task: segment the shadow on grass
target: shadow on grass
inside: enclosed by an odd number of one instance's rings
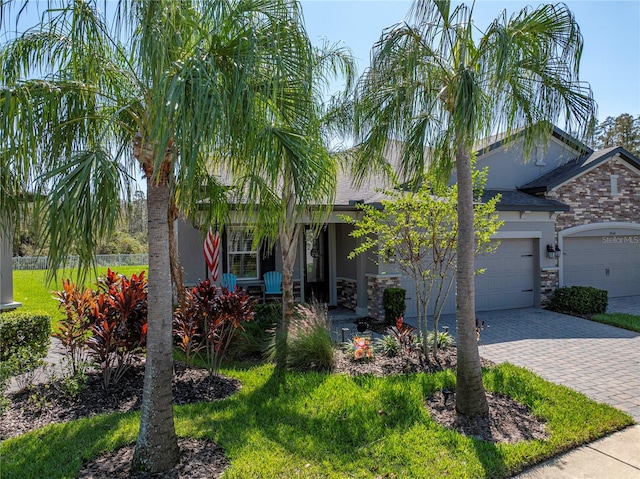
[[[22,478],[54,478],[75,477],[85,462],[104,452],[116,449],[134,441],[138,430],[139,414],[129,413],[90,417],[66,423],[51,425],[5,441],[0,446],[2,462],[3,477]]]
[[[241,380],[244,386],[237,394],[220,401],[176,407],[176,426],[179,436],[206,437],[223,447],[232,464],[228,477],[270,477],[300,474],[304,477],[382,476],[395,473],[400,477],[422,477],[427,471],[431,477],[503,477],[588,437],[578,431],[562,432],[558,439],[537,443],[533,451],[520,443],[516,448],[465,437],[437,425],[427,411],[424,401],[438,390],[455,385],[455,377],[452,371],[381,378],[311,373],[302,374],[277,372],[271,366],[239,365],[225,373]],[[52,426],[1,443],[4,472],[15,478],[48,477],[75,477],[83,461],[91,460],[100,454],[135,441],[139,418],[138,414],[116,414]],[[565,388],[552,385],[522,369],[507,364],[485,371],[487,389],[500,391],[527,405],[560,432],[566,423],[580,422],[583,414],[598,417],[595,428],[609,420],[611,428],[619,428],[624,421],[619,412],[598,406]],[[568,401],[579,406],[577,414],[567,409]]]

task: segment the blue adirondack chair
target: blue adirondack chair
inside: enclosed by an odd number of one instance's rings
[[[263,297],[263,302],[269,294],[271,296],[276,295],[282,295],[282,290],[281,286],[282,282],[282,273],[275,271],[269,271],[264,274],[263,278],[264,282]]]
[[[236,286],[237,278],[235,274],[229,273],[223,273],[221,283],[222,288],[226,288],[230,291],[234,291]]]

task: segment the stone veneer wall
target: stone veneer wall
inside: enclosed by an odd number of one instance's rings
[[[368,313],[370,317],[377,319],[384,319],[385,313],[383,303],[383,293],[386,288],[400,288],[400,275],[385,275],[367,274],[367,295]]]
[[[348,308],[355,311],[357,306],[357,282],[355,279],[343,278],[337,278],[337,292],[338,300],[337,298],[338,305]]]
[[[608,162],[564,185],[547,193],[546,197],[560,201],[570,206],[570,211],[559,214],[556,221],[556,233],[570,227],[594,223],[614,221],[633,222],[640,223],[640,177],[618,160],[613,159]],[[617,175],[618,195],[611,196],[611,175]]]
[[[640,177],[618,159],[612,159],[593,170],[547,193],[546,198],[560,201],[570,206],[570,211],[558,214],[555,224],[556,237],[555,241],[557,245],[557,233],[571,227],[595,223],[614,222],[631,222],[640,223],[640,208],[636,205],[640,204]],[[541,298],[543,307],[548,300],[551,293],[559,286],[559,274],[557,268],[541,270]],[[617,175],[617,195],[611,196],[611,175]]]
[[[540,275],[541,301],[541,306],[544,307],[549,304],[550,297],[553,291],[558,287],[559,281],[559,269],[556,267],[552,268],[542,268]]]

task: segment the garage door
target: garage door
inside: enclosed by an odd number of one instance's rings
[[[501,241],[497,251],[489,255],[480,256],[476,258],[476,267],[485,269],[484,274],[476,275],[476,311],[530,307],[534,306],[534,239],[506,239]]]
[[[593,237],[565,237],[563,248],[563,286],[591,286],[608,291],[610,297],[616,297],[640,294],[640,236],[597,236]]]

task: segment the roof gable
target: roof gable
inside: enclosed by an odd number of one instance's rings
[[[612,147],[605,149],[596,151],[580,156],[518,188],[521,191],[529,193],[540,193],[549,191],[597,167],[618,156],[636,169],[640,170],[640,160],[635,156],[622,147]]]
[[[481,156],[500,148],[521,138],[524,134],[525,130],[523,129],[511,135],[507,135],[503,133],[498,134],[481,141],[476,145],[474,147],[478,156]],[[554,125],[551,132],[551,137],[555,138],[559,141],[577,152],[585,152],[588,154],[594,152],[591,148],[574,137]]]

